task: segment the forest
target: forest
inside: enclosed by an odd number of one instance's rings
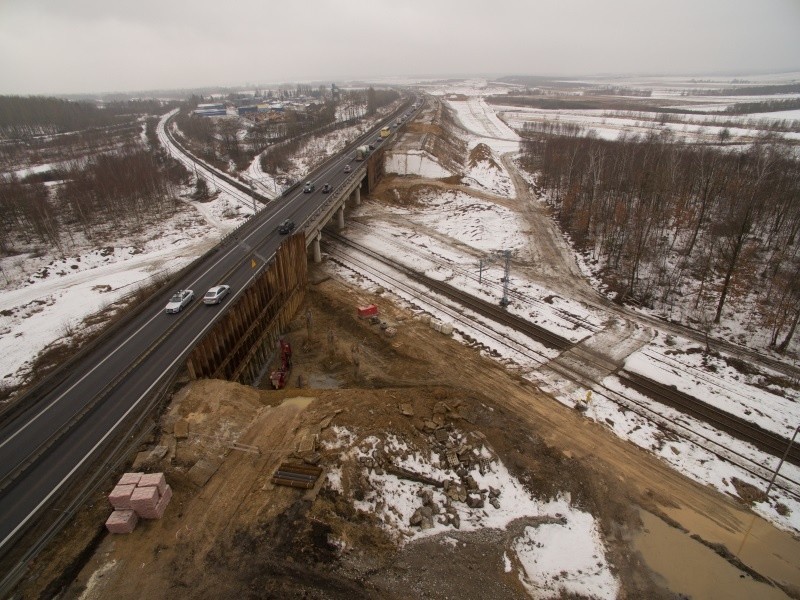
[[[686,145],[668,137],[655,135],[610,141],[578,135],[578,131],[562,128],[557,131],[529,131],[523,145],[520,164],[535,176],[554,214],[578,250],[599,266],[602,278],[617,301],[637,303],[671,315],[673,309],[685,310],[690,321],[707,331],[721,322],[727,311],[749,311],[769,333],[768,346],[783,352],[795,333],[800,317],[800,165],[788,147],[768,140],[742,148],[726,151],[714,146]]]
[[[0,253],[8,254],[16,252],[15,244],[36,245],[54,250],[63,255],[68,247],[74,245],[74,236],[80,233],[90,240],[116,239],[120,234],[140,230],[149,222],[171,216],[176,209],[177,185],[189,182],[189,175],[182,165],[161,151],[146,150],[130,146],[114,153],[95,155],[85,163],[77,161],[71,165],[57,171],[56,175],[62,184],[51,189],[41,182],[24,183],[12,175],[0,176]]]
[[[101,108],[90,102],[77,102],[49,97],[0,96],[0,137],[9,139],[24,138],[39,135],[48,135],[114,125],[131,120],[131,116],[146,113],[166,112],[161,103],[155,100],[114,102],[106,104]]]

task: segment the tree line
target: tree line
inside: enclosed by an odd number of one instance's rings
[[[59,177],[64,182],[51,190],[41,182],[24,183],[11,174],[0,178],[0,252],[8,254],[18,251],[17,245],[40,244],[63,253],[74,241],[74,236],[82,234],[89,239],[112,239],[141,229],[153,220],[166,218],[175,213],[176,186],[188,182],[189,174],[181,165],[161,151],[157,152],[128,147],[116,153],[99,155],[91,158],[84,164],[76,162],[60,170]]]
[[[0,136],[11,139],[16,138],[26,138],[39,135],[49,135],[92,128],[105,127],[128,121],[140,114],[164,112],[162,102],[152,100],[113,102],[106,104],[102,108],[91,102],[77,102],[51,97],[27,96],[0,96]]]
[[[770,333],[770,346],[785,351],[795,332],[800,316],[800,163],[785,145],[757,142],[744,151],[723,151],[715,147],[686,145],[658,135],[612,141],[574,135],[530,135],[523,143],[521,165],[536,175],[556,216],[577,247],[602,265],[602,276],[619,301],[632,301],[667,311],[686,300],[698,323],[707,328],[719,323],[726,308],[746,310],[746,301],[756,306],[756,317]]]

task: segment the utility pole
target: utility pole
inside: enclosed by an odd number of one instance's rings
[[[776,468],[765,492],[765,497],[766,495],[768,501],[769,493],[777,477],[778,473],[789,453],[797,435],[800,430],[800,424],[795,429],[794,433],[785,451]]]
[[[789,442],[785,451],[774,471],[771,479],[765,491],[765,498],[768,504],[769,500],[769,494],[781,468],[791,449],[800,430],[800,424],[795,429],[793,436]],[[735,555],[738,559],[750,534],[756,518],[754,513],[750,524]]]
[[[503,281],[504,284],[503,289],[503,297],[500,302],[500,305],[505,308],[510,304],[508,297],[508,289],[510,276],[510,261],[511,251],[506,249],[503,253],[505,257],[505,267]]]

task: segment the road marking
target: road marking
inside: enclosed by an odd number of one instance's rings
[[[108,430],[105,434],[64,477],[51,491],[0,543],[0,548],[4,547],[19,531],[53,496],[74,474],[86,461],[108,438],[162,379],[165,373],[171,370],[181,359],[183,352],[178,355],[153,383],[141,394],[131,406]],[[192,347],[207,331],[215,323],[215,319],[208,323],[186,347],[185,350]],[[249,279],[243,289],[250,285],[258,273],[254,273]]]
[[[0,448],[4,447],[59,402],[76,387],[119,351],[145,328],[151,324],[157,317],[161,315],[161,309],[140,327],[123,341],[89,371],[66,390],[46,406],[6,439],[0,442]],[[192,282],[187,287],[193,288],[204,277],[221,262],[226,259],[237,249],[239,245],[234,245],[226,252],[220,258],[201,274]],[[266,221],[244,238],[240,245],[247,245],[247,240],[258,233],[266,225]],[[276,214],[280,213],[280,209]]]

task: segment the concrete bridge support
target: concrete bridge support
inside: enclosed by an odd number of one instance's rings
[[[353,201],[356,206],[360,205],[361,201],[360,196],[360,187],[356,187],[354,191],[352,192],[351,197]]]
[[[346,205],[342,204],[337,211],[337,225],[339,229],[343,229],[345,224],[344,219],[344,212],[345,206]]]
[[[321,251],[320,247],[321,237],[321,232],[314,237],[312,244],[313,246],[313,259],[314,263],[321,263]]]

